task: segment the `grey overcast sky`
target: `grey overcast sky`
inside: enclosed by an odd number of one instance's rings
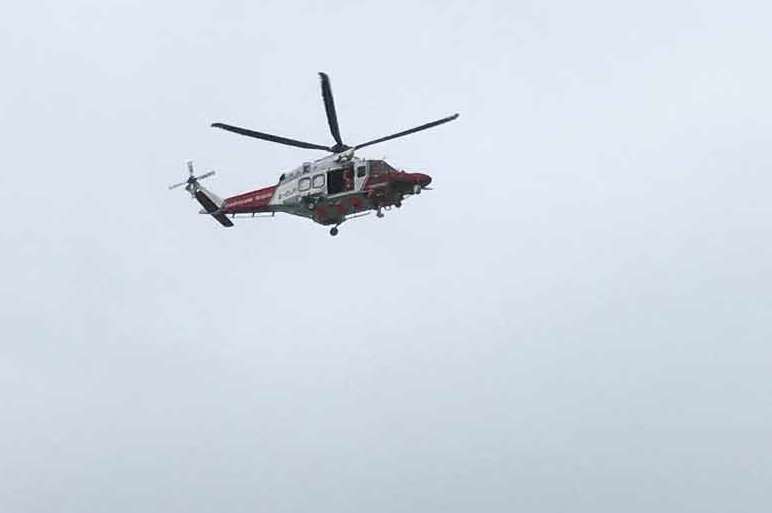
[[[78,1],[5,2],[0,9],[0,203],[3,213],[0,262],[0,511],[11,513],[126,512],[759,512],[772,510],[772,174],[769,2],[734,1],[224,2]],[[184,192],[165,188],[185,177],[184,160],[219,173],[206,184],[222,196],[274,183],[280,172],[321,154],[252,140],[207,127],[219,120],[313,141],[329,141],[316,72],[330,73],[344,137],[351,144],[460,111],[457,122],[368,149],[360,154],[433,175],[435,190],[386,215],[346,223],[336,239],[324,228],[296,218],[244,221],[229,231],[203,216]]]

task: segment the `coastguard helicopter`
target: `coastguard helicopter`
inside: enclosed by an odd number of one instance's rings
[[[406,198],[427,189],[432,179],[428,174],[398,171],[383,160],[362,159],[353,155],[356,150],[437,126],[455,120],[459,113],[393,134],[352,146],[344,144],[341,137],[329,77],[324,73],[319,73],[321,80],[321,90],[328,122],[335,144],[328,146],[306,142],[221,123],[214,123],[210,126],[247,136],[296,147],[326,151],[331,154],[320,159],[304,163],[292,171],[281,174],[277,184],[222,199],[202,186],[199,181],[215,174],[214,170],[195,177],[192,161],[187,162],[189,174],[188,180],[169,186],[169,190],[183,186],[204,207],[199,213],[209,215],[226,227],[233,226],[232,218],[274,216],[277,211],[306,218],[322,225],[331,226],[330,235],[338,235],[338,227],[345,221],[375,212],[378,217],[383,217],[383,210],[401,206]]]

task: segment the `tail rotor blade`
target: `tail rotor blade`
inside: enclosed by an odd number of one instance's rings
[[[182,186],[187,184],[189,182],[185,181],[183,182],[177,183],[169,186],[168,189],[171,190]]]
[[[168,189],[171,190],[183,186],[188,185],[197,184],[197,181],[214,175],[217,173],[214,171],[210,171],[198,176],[194,176],[193,161],[187,161],[186,163],[190,175],[188,179],[182,182],[177,183],[169,186]]]

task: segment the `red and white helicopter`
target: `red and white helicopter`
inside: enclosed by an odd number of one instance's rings
[[[183,186],[203,207],[200,213],[210,215],[225,227],[233,226],[231,218],[270,215],[280,212],[308,218],[321,225],[332,225],[330,235],[338,235],[338,226],[345,221],[376,211],[378,217],[383,217],[382,209],[399,208],[406,197],[418,194],[432,182],[428,174],[398,171],[383,160],[360,159],[354,156],[355,150],[437,126],[456,119],[457,114],[413,128],[353,146],[342,143],[329,77],[324,73],[320,73],[322,94],[329,126],[335,143],[332,147],[287,138],[216,122],[212,126],[247,136],[296,147],[327,151],[331,154],[315,161],[304,163],[292,171],[281,174],[278,184],[229,197],[223,200],[199,184],[199,180],[214,175],[214,170],[195,177],[192,162],[188,161],[189,179],[173,185],[169,189]]]

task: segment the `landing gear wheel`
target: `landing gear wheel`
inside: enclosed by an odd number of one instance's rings
[[[382,211],[380,207],[377,210],[376,216],[379,218],[380,218],[384,217],[384,213]]]
[[[334,227],[330,229],[330,235],[332,236],[336,236],[339,232],[339,231],[337,227]]]

